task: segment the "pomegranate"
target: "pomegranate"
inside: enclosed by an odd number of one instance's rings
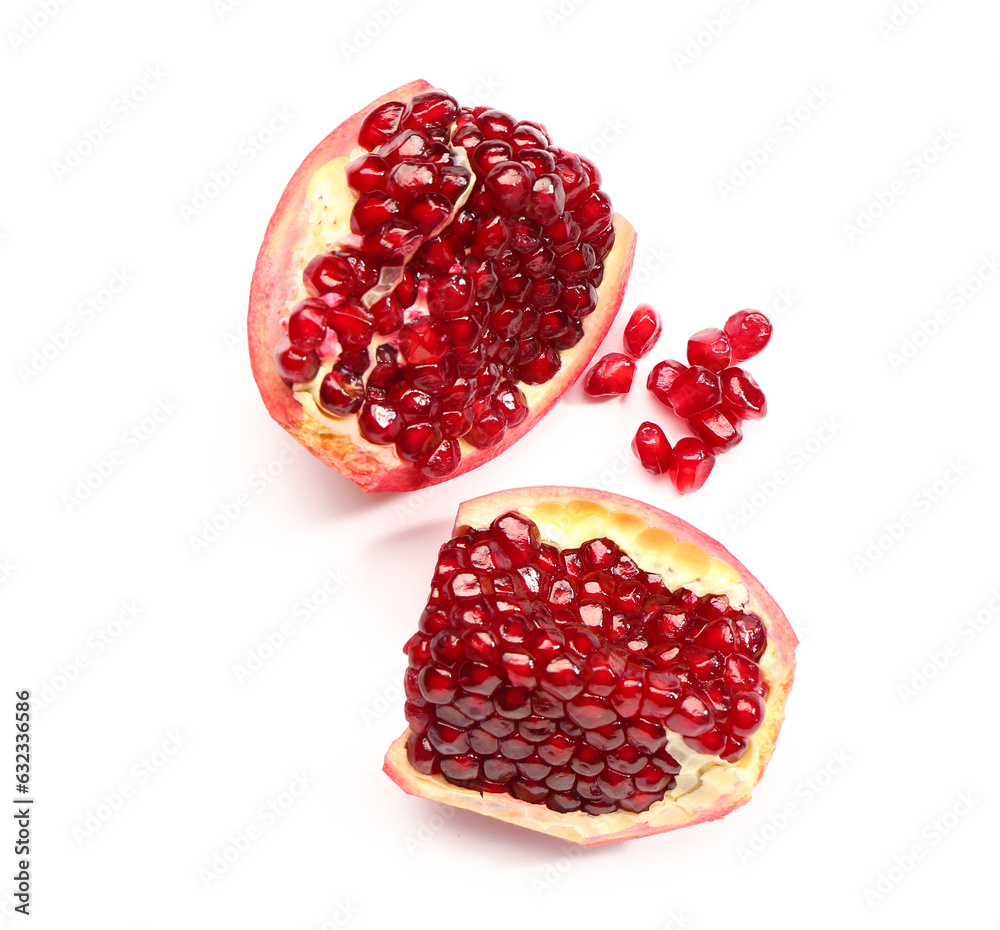
[[[629,319],[623,334],[623,342],[625,350],[632,358],[638,360],[646,356],[656,344],[662,331],[662,322],[658,313],[651,305],[642,303],[638,305]]]
[[[719,543],[669,513],[618,495],[576,488],[534,487],[492,494],[461,504],[451,539],[441,547],[427,605],[405,650],[410,662],[404,681],[408,728],[386,753],[385,772],[405,791],[589,846],[657,833],[721,817],[747,802],[774,749],[794,671],[796,638],[782,611],[754,577]]]
[[[598,360],[587,374],[584,383],[584,390],[589,396],[598,397],[627,394],[631,388],[636,368],[635,361],[622,353],[609,353]]]
[[[463,108],[449,95],[418,80],[387,94],[341,124],[311,152],[288,184],[269,225],[254,271],[248,325],[253,373],[270,415],[318,457],[369,491],[414,489],[439,482],[489,461],[526,433],[582,373],[617,314],[633,259],[635,236],[630,224],[613,212],[595,165],[552,142],[543,127],[486,107]]]

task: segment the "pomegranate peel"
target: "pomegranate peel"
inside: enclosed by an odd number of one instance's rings
[[[316,349],[311,318],[296,319],[293,334],[311,348],[289,350],[286,331],[288,315],[305,300],[315,304],[316,294],[305,287],[301,274],[312,261],[341,247],[357,248],[385,226],[383,246],[388,256],[412,256],[416,246],[459,227],[460,210],[495,163],[456,142],[458,135],[484,135],[464,110],[452,124],[451,146],[435,138],[425,151],[445,156],[440,168],[389,174],[385,184],[409,197],[436,176],[442,185],[458,180],[451,202],[435,193],[415,194],[402,213],[394,200],[374,189],[390,155],[366,154],[360,137],[373,147],[381,137],[382,123],[411,127],[413,114],[388,104],[406,105],[432,88],[426,81],[414,81],[383,96],[338,126],[312,150],[290,180],[268,225],[254,271],[248,320],[248,337],[253,374],[270,416],[316,456],[368,491],[401,491],[425,487],[464,473],[496,457],[530,430],[582,373],[608,331],[620,306],[634,256],[635,234],[628,222],[612,211],[595,169],[565,150],[532,148],[546,141],[542,131],[522,122],[507,141],[486,141],[496,150],[537,166],[539,192],[527,209],[538,218],[555,254],[534,240],[539,224],[499,214],[489,228],[475,229],[476,248],[494,248],[498,236],[513,244],[497,260],[510,261],[533,247],[532,280],[508,268],[501,293],[522,308],[540,308],[516,346],[520,396],[499,430],[489,431],[497,416],[488,409],[475,408],[482,420],[475,431],[444,440],[434,460],[415,440],[411,451],[429,474],[402,458],[394,445],[400,431],[386,427],[387,445],[368,440],[359,427],[362,373],[345,375],[347,384],[325,382],[332,362],[316,365],[316,354],[329,349],[334,360],[353,352],[352,364],[371,365],[364,342],[377,329],[370,349],[397,339],[380,334],[403,324],[402,308],[385,308],[373,324],[366,308],[401,284],[399,273],[385,272],[360,298],[360,311],[341,303],[342,294],[323,294],[339,327]],[[525,172],[518,169],[490,180],[501,213],[521,204]],[[460,348],[482,335],[466,318],[448,321],[450,337]],[[484,287],[489,274],[471,250],[463,270]],[[385,143],[399,156],[407,155],[409,127]],[[414,227],[370,224],[403,213]],[[562,276],[562,303],[555,305],[560,286],[541,276],[553,270]],[[476,172],[462,194],[460,174]],[[281,352],[281,373],[275,366],[275,350]],[[483,131],[508,131],[484,123]],[[490,390],[507,391],[503,379]],[[467,430],[463,416],[451,420]],[[481,122],[496,110],[475,115]],[[370,207],[356,209],[362,197]],[[426,436],[442,439],[432,428]]]
[[[748,735],[745,750],[732,762],[684,748],[693,741],[674,730],[665,747],[677,754],[679,782],[639,813],[621,807],[597,814],[577,810],[563,811],[538,803],[544,790],[531,802],[492,784],[484,791],[462,786],[437,771],[428,774],[412,765],[406,744],[415,734],[408,728],[386,753],[384,770],[405,792],[482,814],[589,847],[662,832],[719,818],[746,803],[771,757],[794,674],[796,637],[782,611],[753,575],[719,543],[678,518],[649,505],[610,493],[577,488],[537,487],[498,492],[461,504],[454,528],[455,538],[484,538],[485,528],[508,523],[493,552],[513,554],[516,565],[531,566],[512,544],[521,545],[553,565],[553,548],[571,554],[586,550],[585,559],[600,559],[615,546],[645,572],[656,573],[668,589],[690,603],[707,603],[711,608],[753,613],[767,638],[757,640],[757,665],[747,659],[732,658],[725,675],[745,678],[744,689],[755,683],[764,719],[739,724]],[[433,712],[453,725],[441,727],[438,736],[456,743],[464,725],[450,702],[456,692],[441,673],[442,681],[425,679],[424,690],[435,689]],[[584,726],[579,714],[592,714],[588,726],[599,727],[608,720],[603,699],[586,696],[591,693],[609,694],[592,683],[581,697],[565,699],[577,708],[572,721]],[[456,646],[438,623],[430,654],[439,656]],[[532,674],[525,664],[512,664],[506,655],[507,666],[526,690]],[[465,757],[446,745],[449,771],[457,770]],[[717,633],[705,626],[694,640],[707,645]],[[423,654],[427,643],[417,634],[407,647]],[[652,677],[644,684],[647,701],[655,701]],[[441,575],[445,586],[459,584],[459,575]],[[524,535],[526,525],[538,528],[534,541]],[[506,715],[517,721],[524,716],[507,710]],[[527,797],[533,797],[528,783],[520,791]],[[471,702],[460,705],[475,714]],[[447,543],[440,559],[449,558]],[[530,768],[531,757],[518,767]],[[551,705],[554,699],[539,692]],[[575,729],[561,725],[569,735]],[[525,757],[510,753],[506,759]]]

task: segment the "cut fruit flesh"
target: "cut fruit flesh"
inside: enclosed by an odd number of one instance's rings
[[[648,785],[667,793],[661,800],[633,796],[634,806],[650,805],[637,812],[596,803],[592,814],[577,810],[562,812],[566,794],[560,773],[546,772],[534,757],[520,756],[522,781],[516,797],[492,781],[481,792],[452,783],[467,778],[475,761],[458,734],[472,722],[454,713],[455,692],[424,680],[424,692],[435,699],[428,718],[409,716],[413,725],[425,730],[432,719],[445,723],[445,732],[435,732],[434,741],[448,753],[442,776],[423,758],[407,758],[408,729],[387,753],[385,771],[407,792],[485,814],[586,845],[595,845],[672,829],[721,816],[747,801],[773,750],[793,672],[795,637],[781,611],[752,575],[719,544],[677,518],[649,506],[615,495],[581,489],[545,487],[502,492],[462,504],[455,527],[456,537],[476,528],[487,528],[502,515],[513,511],[535,524],[544,542],[561,550],[574,549],[589,540],[610,539],[645,572],[658,574],[673,593],[688,589],[691,598],[706,598],[717,607],[723,599],[709,596],[726,594],[732,607],[760,616],[767,634],[766,647],[757,660],[767,702],[752,696],[731,713],[735,728],[751,733],[756,700],[765,712],[763,724],[749,737],[747,749],[733,762],[723,762],[698,740],[711,740],[674,715],[675,734],[668,745],[677,769],[674,786]],[[603,752],[614,752],[619,770],[637,761],[626,749],[614,749],[618,739],[599,688],[594,695],[588,684],[565,734],[574,735],[572,723],[605,726]],[[522,658],[505,663],[506,687],[532,687],[531,670],[521,665]],[[632,776],[615,771],[600,787],[613,798],[635,788],[639,781],[622,787]],[[744,688],[753,686],[752,660],[731,660],[748,666],[731,672]],[[429,656],[447,661],[447,636],[438,629]],[[431,668],[418,634],[410,643],[411,667],[416,653]],[[584,758],[580,764],[584,792],[596,791]],[[544,774],[556,786],[532,792],[532,780]],[[516,697],[505,692],[506,712],[517,720]],[[487,780],[509,775],[499,763],[490,770]],[[467,712],[482,715],[482,705],[459,704]],[[493,748],[485,737],[478,747],[488,757]],[[457,585],[474,582],[451,579],[449,591],[455,593]],[[520,746],[512,746],[511,757],[519,755]],[[568,636],[573,624],[561,628]]]
[[[477,126],[455,122],[450,146],[440,142],[442,164],[430,167],[402,162],[380,181],[382,155],[366,156],[358,135],[374,143],[369,115],[395,101],[405,104],[431,87],[420,80],[387,94],[338,127],[308,156],[287,187],[268,228],[254,274],[248,328],[253,372],[271,416],[314,454],[368,490],[411,490],[459,475],[497,456],[534,426],[584,370],[617,314],[634,254],[635,232],[623,218],[612,214],[595,168],[569,154],[553,156],[524,143],[545,140],[539,131],[524,123],[501,145],[518,147],[514,155],[537,167],[539,180],[553,175],[536,197],[542,205],[552,184],[581,185],[573,203],[553,219],[538,205],[539,222],[514,222],[508,250],[489,260],[493,229],[464,229],[462,211],[476,205],[472,197],[492,197],[497,229],[509,222],[501,210],[517,205],[520,173],[454,143],[459,133]],[[364,293],[347,299],[338,291],[322,295],[337,323],[319,347],[283,352],[281,372],[275,368],[274,350],[286,340],[286,321],[303,300],[316,300],[315,290],[302,281],[304,270],[322,256],[361,248],[360,239],[377,235],[370,225],[407,209],[406,221],[418,224],[440,206],[421,186],[448,171],[476,171],[473,182],[454,201],[446,218],[421,235],[434,239],[435,247],[412,255],[406,242],[393,240],[408,275],[415,262],[441,262],[438,276],[461,273],[475,278],[477,288],[490,288],[490,264],[501,264],[489,326],[465,317],[443,323],[449,343],[447,356],[418,373],[406,372],[432,392],[469,376],[448,370],[464,346],[496,353],[497,375],[479,368],[476,389],[485,395],[451,411],[452,437],[440,421],[442,452],[434,458],[426,444],[411,453],[402,438],[402,426],[372,431],[366,427],[397,410],[390,402],[368,397],[378,345],[400,346],[400,325],[426,316],[434,297],[405,277],[395,262],[385,262]],[[451,231],[469,247],[454,267],[447,264]],[[352,371],[327,379],[346,347],[353,352]],[[408,344],[440,357],[427,333]],[[523,322],[511,321],[498,309],[502,303],[523,310]],[[513,328],[504,348],[492,321]],[[508,382],[513,386],[513,416],[503,405]],[[313,345],[307,319],[294,330]],[[389,198],[373,185],[389,186],[399,198]],[[362,409],[357,404],[359,382],[364,390]],[[464,408],[473,413],[474,425],[467,424]],[[559,163],[547,175],[547,158]],[[393,227],[378,241],[383,241],[399,232]],[[393,301],[401,290],[409,290],[405,300]],[[382,409],[366,412],[369,405],[382,404]],[[541,230],[543,242],[531,239]]]

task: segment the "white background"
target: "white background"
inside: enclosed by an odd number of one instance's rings
[[[999,256],[998,7],[986,0],[813,3],[703,0],[662,9],[619,2],[464,4],[393,0],[364,5],[187,0],[165,5],[72,1],[47,18],[41,1],[11,0],[0,21],[4,137],[0,186],[0,269],[5,285],[0,365],[5,391],[0,552],[5,794],[13,795],[13,689],[33,689],[33,927],[149,928],[626,925],[650,927],[995,926],[997,589],[996,284],[979,273]],[[636,268],[624,309],[648,299],[665,315],[665,334],[651,359],[682,355],[687,335],[749,305],[775,312],[776,337],[750,367],[769,397],[770,413],[691,498],[640,471],[627,447],[638,423],[651,415],[681,435],[640,386],[624,401],[588,403],[579,384],[536,430],[501,459],[425,494],[369,497],[295,447],[268,418],[251,378],[245,347],[245,305],[258,243],[287,178],[328,129],[378,95],[416,77],[546,124],[559,143],[594,155],[616,206],[640,231]],[[416,625],[434,558],[459,501],[501,487],[548,482],[608,487],[676,511],[732,547],[781,602],[801,637],[799,673],[775,758],[751,805],[714,824],[590,851],[404,796],[380,771],[382,752],[402,728],[401,647]],[[236,674],[283,624],[294,632],[250,678]],[[10,822],[4,829],[0,914],[9,926],[12,861]],[[212,862],[256,836],[220,877]],[[128,281],[111,300],[103,290],[117,274]],[[624,313],[604,350],[618,350]],[[205,547],[206,520],[224,527]]]

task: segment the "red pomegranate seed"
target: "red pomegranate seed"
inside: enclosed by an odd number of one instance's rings
[[[353,301],[341,301],[330,307],[327,311],[326,321],[328,326],[335,331],[342,345],[349,348],[362,348],[367,346],[370,342],[374,333],[374,316],[371,312]]]
[[[680,374],[687,370],[687,366],[677,360],[667,359],[654,366],[647,379],[647,389],[664,405],[672,409],[668,394],[671,387]]]
[[[655,345],[662,331],[662,324],[659,314],[651,305],[643,303],[636,307],[627,324],[624,333],[623,340],[625,351],[634,359],[638,360],[646,356]]]
[[[758,354],[769,343],[772,333],[772,325],[766,315],[759,311],[747,309],[733,314],[727,321],[724,328],[732,347],[733,361],[737,362],[744,361]]]
[[[371,150],[376,148],[396,133],[405,106],[400,102],[391,101],[375,108],[363,121],[359,134],[359,143],[362,147]]]
[[[438,362],[449,352],[450,348],[447,339],[439,326],[429,319],[424,318],[408,323],[400,330],[399,341],[399,348],[406,361],[412,364],[419,365]]]
[[[671,462],[672,452],[671,446],[663,430],[657,424],[647,421],[641,424],[637,431],[633,440],[632,447],[634,453],[644,468],[652,475],[659,475],[667,471]]]
[[[694,414],[685,421],[694,436],[702,440],[718,454],[734,448],[743,438],[739,419],[720,406]]]
[[[348,184],[355,190],[362,193],[382,188],[388,170],[388,166],[384,159],[377,155],[370,153],[366,153],[353,161],[345,168]]]
[[[403,419],[396,408],[388,404],[379,402],[371,403],[366,402],[362,408],[358,421],[359,429],[361,433],[367,440],[376,444],[392,444],[403,428]]]
[[[555,160],[552,154],[542,147],[531,147],[519,149],[516,153],[516,158],[537,176],[544,174],[552,174],[555,170]]]
[[[668,472],[675,487],[682,494],[694,492],[704,485],[715,464],[715,455],[702,440],[691,437],[684,437],[675,444]]]
[[[319,360],[315,350],[300,351],[293,347],[286,337],[279,340],[275,350],[275,365],[280,376],[286,381],[293,383],[304,383],[312,380],[318,372],[319,366]]]
[[[566,204],[564,187],[561,178],[555,173],[539,175],[532,184],[530,197],[526,207],[527,216],[544,226],[549,225],[563,214]]]
[[[518,379],[528,384],[542,384],[551,379],[558,371],[561,365],[561,360],[558,352],[552,345],[543,347],[541,353],[533,361],[519,366],[517,370]]]
[[[394,217],[399,211],[399,203],[388,194],[380,190],[373,190],[360,196],[356,202],[352,211],[350,223],[351,232],[361,235],[367,234]]]
[[[507,139],[510,135],[515,126],[516,122],[513,117],[506,113],[495,109],[487,109],[476,116],[476,124],[488,139]]]
[[[693,335],[688,342],[687,349],[687,356],[691,366],[701,366],[716,372],[720,372],[729,366],[732,359],[732,352],[728,336],[721,329],[713,328],[707,328],[701,330]]]
[[[721,389],[718,374],[701,366],[692,366],[678,374],[666,392],[668,404],[678,416],[686,419],[694,414],[718,405],[721,400]]]
[[[429,143],[428,138],[422,133],[416,130],[408,129],[399,132],[378,148],[377,153],[391,166],[407,159],[417,159],[423,156]]]
[[[298,351],[303,352],[318,348],[326,336],[327,331],[326,326],[327,305],[318,299],[308,299],[297,304],[290,316],[288,322],[288,337],[292,346]]]
[[[491,167],[484,180],[484,187],[496,208],[507,214],[518,214],[525,208],[532,194],[533,177],[526,167],[515,161],[500,161]]]
[[[587,394],[595,397],[626,394],[630,390],[635,372],[635,362],[626,355],[619,353],[609,353],[598,360],[588,373],[584,383],[584,389]]]
[[[412,128],[426,130],[449,126],[458,117],[459,107],[454,98],[440,90],[430,90],[415,95],[406,106],[402,113],[399,123],[400,128]]]
[[[385,180],[385,190],[389,196],[400,202],[409,200],[418,195],[432,193],[438,184],[438,171],[434,165],[418,161],[403,161],[392,168]]]
[[[452,139],[453,144],[464,147],[469,153],[481,143],[485,140],[485,136],[482,132],[473,122],[459,127],[454,133]]]
[[[765,396],[751,375],[739,367],[725,369],[720,375],[722,394],[722,405],[724,409],[738,419],[761,419],[766,415],[767,409]]]
[[[316,256],[308,263],[303,273],[303,282],[308,292],[316,298],[328,293],[335,293],[345,296],[352,294],[357,285],[354,269],[347,259],[339,255],[329,254]]]
[[[613,215],[613,210],[609,197],[602,191],[596,190],[587,194],[573,210],[574,217],[579,224],[583,238],[602,233],[610,226]]]
[[[365,396],[364,385],[360,376],[349,376],[334,369],[327,373],[324,377],[320,387],[320,404],[325,411],[339,417],[344,417],[355,413],[361,409]]]

